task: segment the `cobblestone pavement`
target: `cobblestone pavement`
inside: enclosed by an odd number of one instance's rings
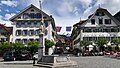
[[[91,56],[87,57],[71,57],[71,61],[72,60],[77,62],[77,65],[76,66],[66,67],[58,67],[61,68],[119,68],[120,66],[120,59],[110,58],[105,57],[101,56]],[[0,68],[41,68],[43,67],[38,67],[31,65],[33,64],[25,65],[26,64],[22,65],[13,65],[15,64],[11,65],[3,64],[0,62]]]
[[[77,62],[77,66],[72,66],[72,67],[69,67],[69,68],[119,68],[120,67],[120,59],[115,59],[115,58],[108,58],[108,57],[104,57],[104,56],[90,56],[90,57],[73,57],[71,59]],[[65,66],[64,68],[66,68]],[[68,68],[68,67],[67,68]]]

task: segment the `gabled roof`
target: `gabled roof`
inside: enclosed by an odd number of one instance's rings
[[[120,22],[110,14],[107,10],[108,9],[106,9],[101,8],[97,10],[100,10],[106,13],[119,27],[120,26]]]
[[[73,25],[73,27],[76,26],[80,25],[87,21],[88,20],[80,20],[79,22]]]
[[[118,12],[113,16],[120,22],[120,11]]]
[[[120,22],[110,14],[107,10],[108,9],[98,8],[94,13],[89,16],[87,20],[91,20],[89,19],[93,18],[93,16],[97,13],[95,12],[102,11],[106,13],[104,14],[106,14],[119,26],[120,26]],[[80,25],[84,23],[85,22],[81,23]]]
[[[47,14],[42,11],[38,8],[32,4],[31,5],[27,7],[23,10],[18,13],[9,19],[11,21],[12,21],[21,14],[30,9],[30,8],[34,8],[41,12],[43,15],[43,16],[47,16],[50,20],[52,18]]]
[[[2,28],[9,33],[11,33],[9,29],[3,24],[0,24],[0,28]]]
[[[14,19],[20,15],[25,12],[31,8],[33,8],[37,10],[43,14],[43,18],[45,16],[48,18],[47,21],[48,19],[52,21],[52,23],[51,23],[53,27],[54,31],[55,29],[55,22],[53,17],[51,16],[50,16],[42,11],[38,8],[32,4],[31,5],[27,7],[15,15],[8,20],[13,21],[14,21]]]

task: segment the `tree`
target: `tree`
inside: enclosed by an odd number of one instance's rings
[[[54,44],[54,42],[50,40],[47,40],[46,38],[45,43],[45,47],[48,48],[52,47]]]
[[[113,38],[111,42],[115,44],[120,44],[120,38]]]
[[[90,41],[86,41],[82,40],[84,41],[80,41],[80,46],[87,46],[91,44],[91,42]]]
[[[99,48],[100,51],[104,51],[105,49],[106,48],[102,45],[107,44],[107,40],[103,38],[99,39],[95,42],[98,44]]]
[[[4,54],[7,50],[8,51],[12,49],[12,46],[7,42],[3,42],[1,43],[0,44],[0,54],[3,55],[3,52]]]
[[[88,46],[92,43],[90,41],[86,41],[82,40],[84,41],[80,41],[80,46],[83,46],[85,50],[89,50],[88,49],[87,45]]]
[[[107,40],[103,38],[101,39],[99,39],[95,42],[99,45],[97,46],[104,46],[102,45],[107,44]]]
[[[19,51],[27,49],[26,48],[24,44],[20,43],[13,43],[12,45],[12,49],[16,51]]]
[[[32,55],[39,50],[38,49],[39,42],[35,41],[29,41],[27,45],[27,50],[31,52]]]
[[[120,38],[113,38],[112,41],[112,43],[116,44],[115,48],[112,50],[119,51],[119,47],[118,44],[120,44]]]
[[[45,39],[45,53],[48,54],[48,49],[54,45],[54,42],[50,40]]]

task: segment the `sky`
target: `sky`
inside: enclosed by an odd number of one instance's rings
[[[76,22],[77,24],[80,20],[84,20],[88,18],[87,17],[91,14],[95,12],[95,11],[99,6],[106,9],[113,15],[119,11],[120,11],[120,0],[41,0],[42,4],[42,10],[49,15],[52,15],[55,20],[56,27],[57,26],[62,26],[62,28],[60,32],[58,33],[61,34],[65,34],[69,33],[69,34],[72,32],[66,32],[66,26],[73,26]],[[39,8],[40,4],[39,6],[39,0],[0,0],[0,22],[1,24],[5,24],[7,26],[11,26],[12,22],[8,20],[10,19],[8,18],[10,18],[21,11],[22,10],[31,4],[32,4]]]

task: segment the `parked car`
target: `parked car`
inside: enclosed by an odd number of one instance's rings
[[[32,56],[29,51],[19,51],[15,53],[15,56],[16,60],[28,60],[32,59]]]
[[[29,51],[18,51],[12,52],[14,51],[7,51],[9,52],[5,52],[3,56],[4,61],[8,61],[21,60],[28,60],[32,58],[32,57]]]
[[[15,60],[15,56],[14,52],[10,51],[6,52],[5,52],[3,56],[4,61],[14,61]]]
[[[33,59],[34,57],[37,61],[38,57],[38,52],[37,52],[33,55]]]

